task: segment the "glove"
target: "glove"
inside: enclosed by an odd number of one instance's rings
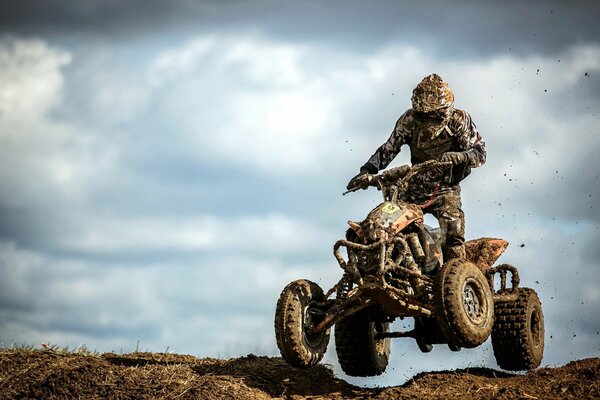
[[[364,189],[368,186],[368,182],[367,178],[369,174],[368,170],[365,168],[361,168],[360,172],[350,180],[347,186],[347,190],[350,190],[356,187],[360,187]]]
[[[440,159],[440,161],[445,162],[452,162],[453,165],[458,165],[466,163],[468,159],[466,152],[445,152]]]

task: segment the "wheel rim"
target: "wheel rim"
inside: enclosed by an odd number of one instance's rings
[[[319,343],[322,338],[322,334],[314,331],[314,323],[309,305],[308,305],[303,308],[303,324],[302,331],[305,342],[312,347],[316,347]]]
[[[538,308],[534,307],[531,312],[529,320],[529,330],[531,338],[533,344],[536,348],[540,346],[542,341],[542,333],[540,319],[540,314]]]
[[[471,322],[477,324],[481,324],[484,318],[485,304],[485,300],[479,284],[473,279],[468,279],[465,283],[463,289],[463,306],[465,313]]]

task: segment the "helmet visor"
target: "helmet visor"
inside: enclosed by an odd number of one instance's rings
[[[445,107],[433,111],[427,112],[416,112],[415,114],[417,118],[424,121],[437,122],[441,122],[448,118],[452,107]]]

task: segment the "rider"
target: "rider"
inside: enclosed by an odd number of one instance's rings
[[[471,169],[483,165],[486,159],[485,144],[470,116],[467,112],[454,108],[454,95],[448,84],[437,74],[428,75],[417,85],[412,94],[412,107],[400,116],[389,138],[369,159],[360,169],[360,173],[351,179],[347,188],[366,187],[368,174],[375,174],[386,168],[400,151],[402,145],[407,144],[410,149],[412,165],[430,160],[450,161],[453,166],[435,185],[420,185],[405,195],[404,200],[419,204],[428,203],[424,210],[437,218],[445,240],[442,247],[445,260],[465,256],[464,237],[464,214],[461,208],[460,188],[459,183],[470,174]]]

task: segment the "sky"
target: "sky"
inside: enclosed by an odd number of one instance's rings
[[[440,73],[455,91],[456,107],[469,111],[487,145],[488,161],[462,183],[467,238],[500,237],[512,243],[499,261],[519,267],[523,286],[533,287],[540,295],[546,319],[546,347],[543,365],[560,365],[574,359],[600,356],[600,217],[598,212],[600,193],[600,28],[597,2],[509,1],[434,1],[419,5],[392,1],[76,1],[36,2],[0,2],[0,345],[85,347],[102,352],[163,351],[227,358],[251,353],[278,356],[273,329],[274,306],[282,288],[293,279],[308,278],[328,289],[342,276],[331,247],[345,233],[347,219],[361,220],[381,198],[375,190],[341,196],[348,181],[390,133],[398,116],[410,107],[410,93],[423,76]],[[413,340],[394,340],[389,370],[379,378],[349,379],[339,370],[332,338],[325,360],[342,377],[360,385],[400,384],[419,371],[495,365],[489,340],[479,348],[452,354],[443,344],[422,355]],[[404,149],[391,166],[408,163],[408,149]],[[407,319],[394,327],[411,327]]]

